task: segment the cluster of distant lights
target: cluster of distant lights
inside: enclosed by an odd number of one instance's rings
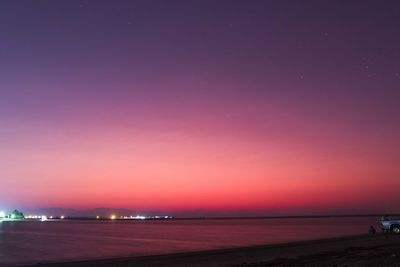
[[[17,219],[15,214],[13,214],[7,215],[4,211],[0,211],[0,219],[10,219],[12,220]]]
[[[145,216],[141,215],[131,216],[123,216],[111,215],[111,216],[107,218],[107,217],[96,216],[95,218],[98,220],[102,219],[102,220],[106,219],[115,220],[136,220],[157,219],[171,219],[174,217],[170,216]],[[66,217],[63,215],[55,217],[54,216],[40,215],[29,215],[25,216],[25,219],[34,220],[46,221],[49,220],[60,220],[58,219],[64,220]],[[7,216],[5,212],[1,211],[0,212],[0,218],[7,218]],[[11,219],[15,219],[15,215],[11,214],[9,218]]]
[[[137,220],[156,219],[169,219],[173,217],[169,216],[143,216],[139,215],[133,216],[121,216],[111,215],[109,218],[105,217],[96,216],[96,219],[101,219],[120,220]],[[32,219],[46,221],[46,220],[61,219],[61,220],[65,219],[65,216],[56,217],[52,216],[40,215],[29,215],[24,217],[26,218],[24,219]]]
[[[60,219],[62,220],[66,217],[62,215],[63,216],[57,217],[49,216],[49,217],[45,215],[29,215],[24,217],[26,218],[24,219],[32,219],[37,220],[46,221],[50,219]]]
[[[110,218],[112,220],[120,219],[125,220],[138,220],[155,219],[170,219],[173,217],[169,216],[143,216],[139,215],[133,216],[122,216],[118,217],[115,215],[111,215]],[[95,218],[100,219],[100,217],[98,216]]]
[[[139,215],[133,216],[121,216],[111,215],[109,218],[105,217],[96,216],[96,219],[101,219],[120,220],[137,220],[156,219],[170,219],[173,217],[169,216],[143,216]],[[43,221],[48,220],[57,219],[61,219],[61,220],[65,219],[65,216],[56,217],[43,215],[29,215],[24,218],[29,219],[39,219]]]

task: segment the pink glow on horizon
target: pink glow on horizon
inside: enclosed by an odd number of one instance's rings
[[[104,207],[138,210],[187,211],[238,211],[236,215],[253,213],[259,215],[284,214],[400,212],[398,205],[400,190],[400,89],[400,56],[399,7],[397,3],[363,3],[361,13],[359,3],[350,1],[345,6],[339,1],[287,2],[277,1],[205,1],[88,1],[84,6],[74,1],[48,1],[44,4],[4,1],[1,8],[0,59],[0,209],[31,209],[51,207],[86,209]]]
[[[32,126],[26,125],[19,129],[20,135],[9,136],[11,143],[21,145],[5,148],[0,154],[9,164],[2,169],[3,174],[13,178],[2,185],[8,188],[5,196],[24,200],[25,206],[32,207],[58,206],[79,208],[110,207],[121,207],[133,209],[180,210],[246,210],[250,209],[271,211],[304,209],[311,211],[323,208],[357,207],[362,204],[373,207],[383,205],[387,201],[395,198],[396,192],[392,189],[399,186],[398,171],[395,164],[394,151],[369,134],[357,133],[357,139],[353,139],[354,133],[350,131],[340,134],[331,130],[339,125],[327,126],[323,128],[313,127],[317,118],[302,119],[300,128],[299,119],[303,114],[297,114],[282,120],[279,116],[281,110],[275,108],[272,113],[279,114],[265,126],[253,124],[245,118],[234,119],[233,123],[221,118],[208,123],[192,114],[193,122],[183,123],[178,119],[168,121],[168,126],[149,116],[139,129],[130,125],[130,118],[124,122],[110,118],[108,124],[85,124],[85,117],[75,120],[74,124],[67,123],[56,128],[38,125]],[[236,132],[237,125],[247,124],[249,128]],[[22,127],[10,122],[10,127]],[[296,128],[298,132],[291,132],[291,127]],[[276,126],[269,131],[269,124]],[[143,125],[153,122],[152,127]]]

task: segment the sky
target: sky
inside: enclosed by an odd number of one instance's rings
[[[254,215],[398,212],[398,196],[400,192],[400,104],[400,5],[398,1],[243,1],[208,0],[156,1],[41,0],[35,1],[5,0],[0,2],[0,182],[1,194],[0,209],[28,209],[53,207],[83,209],[105,207],[176,212],[204,210],[214,214]]]

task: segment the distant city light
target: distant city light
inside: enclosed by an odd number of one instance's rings
[[[6,215],[4,211],[0,211],[0,218],[2,218],[6,217]]]
[[[114,214],[113,214],[108,218],[111,220],[115,220],[119,219],[124,220],[156,220],[171,219],[175,218],[173,216],[169,216],[163,215],[162,216],[156,215],[152,216],[136,215],[130,215],[118,216]],[[63,214],[58,217],[57,216],[35,215],[29,214],[24,217],[25,219],[34,220],[38,220],[45,221],[53,219],[58,219],[62,220],[66,218]],[[16,214],[12,214],[8,215],[3,211],[0,211],[0,218],[4,220],[10,219],[13,220],[19,219]],[[95,215],[95,219],[99,220],[103,218],[99,215]],[[105,218],[104,216],[103,219]]]

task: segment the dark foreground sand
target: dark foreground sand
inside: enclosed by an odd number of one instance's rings
[[[400,266],[400,235],[379,235],[373,236],[368,235],[309,241],[297,242],[285,244],[218,250],[189,253],[183,253],[155,256],[149,256],[100,260],[52,264],[38,264],[32,266],[55,267],[112,266],[122,267],[131,266],[145,267],[160,266],[235,266],[246,266],[250,267],[269,266],[371,266]]]

